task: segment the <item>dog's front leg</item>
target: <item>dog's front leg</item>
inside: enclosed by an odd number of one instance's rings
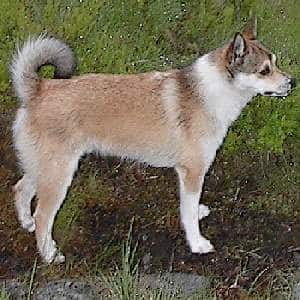
[[[199,217],[203,217],[208,215],[209,211],[207,207],[203,205],[199,205],[200,195],[201,197],[202,186],[204,179],[204,172],[200,169],[194,167],[190,168],[186,167],[176,167],[179,177],[180,185],[180,209],[181,221],[185,230],[188,243],[193,253],[206,253],[214,251],[213,247],[209,241],[201,235],[199,227]]]

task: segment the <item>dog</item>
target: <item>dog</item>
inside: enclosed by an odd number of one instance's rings
[[[14,187],[16,211],[21,225],[30,232],[35,231],[37,247],[42,258],[46,263],[65,261],[65,256],[58,249],[52,235],[54,219],[65,197],[80,158],[85,153],[98,152],[102,155],[111,155],[139,161],[157,167],[175,168],[178,175],[180,187],[180,210],[181,220],[191,252],[200,254],[214,251],[214,247],[199,231],[199,220],[207,216],[210,212],[208,207],[199,203],[204,177],[215,157],[217,150],[222,143],[232,122],[236,120],[245,106],[257,95],[283,97],[287,96],[295,85],[295,80],[276,66],[276,57],[256,39],[256,21],[251,21],[226,44],[200,57],[191,65],[181,69],[174,69],[164,72],[153,72],[126,75],[108,74],[88,74],[80,76],[72,76],[75,66],[72,50],[62,41],[45,35],[28,39],[21,48],[16,51],[11,64],[12,81],[20,104],[13,127],[13,140],[19,162],[24,174]],[[39,68],[49,63],[55,67],[54,79],[41,79],[38,75]],[[34,214],[31,213],[31,201],[36,194],[38,200]]]

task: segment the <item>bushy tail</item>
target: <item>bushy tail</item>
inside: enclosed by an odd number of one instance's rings
[[[38,76],[38,71],[40,67],[47,64],[52,64],[55,68],[55,72],[54,74],[55,78],[68,78],[72,75],[75,65],[74,57],[71,49],[63,42],[52,37],[49,37],[42,35],[36,38],[29,38],[21,48],[17,49],[12,61],[11,67],[12,81],[18,97],[23,103],[25,103],[36,94],[40,80]]]

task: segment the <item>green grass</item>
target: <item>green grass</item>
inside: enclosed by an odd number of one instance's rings
[[[34,282],[36,274],[37,264],[37,257],[34,262],[30,276],[29,284],[27,294],[27,300],[30,300],[32,298],[32,294],[33,290]]]
[[[175,290],[171,293],[163,289],[152,289],[148,290],[142,289],[139,283],[139,261],[136,255],[137,251],[137,244],[133,245],[131,236],[132,232],[132,224],[127,239],[123,244],[121,255],[121,265],[115,265],[115,269],[107,274],[99,271],[100,277],[108,292],[110,299],[131,300],[153,299],[154,300],[173,300],[177,299],[196,300],[204,300],[223,299],[217,291],[221,289],[222,282],[215,280],[213,285],[209,288],[200,290],[189,297],[183,297],[180,291]],[[239,293],[243,299],[260,300],[285,299],[292,300],[294,296],[294,286],[297,281],[295,275],[291,272],[276,271],[267,281],[260,282],[264,272],[262,271],[256,277],[247,291],[243,290]],[[230,290],[240,290],[238,285],[233,284],[228,291],[230,296]],[[259,285],[266,284],[266,286],[263,293]],[[236,278],[236,284],[242,275],[242,271]]]
[[[4,288],[0,288],[0,300],[9,300],[10,298],[8,294],[7,293]]]
[[[256,298],[260,300],[283,299],[290,300],[294,299],[294,290],[296,282],[296,280],[295,276],[291,273],[287,273],[279,271],[272,275],[272,277],[269,281],[266,289],[263,295],[258,295],[257,294],[256,289],[257,289],[259,285],[256,286],[257,282],[258,281],[254,281],[248,293],[248,294],[253,296],[257,295]],[[259,280],[259,278],[256,279]]]
[[[115,264],[111,270],[104,270],[100,265],[94,266],[89,275],[84,276],[84,280],[96,286],[100,283],[101,289],[100,299],[139,300],[211,300],[224,299],[224,294],[229,296],[236,295],[242,298],[228,298],[232,299],[266,300],[281,299],[292,300],[294,296],[294,288],[299,279],[292,271],[278,271],[274,273],[268,278],[261,280],[267,269],[259,273],[250,286],[248,290],[244,290],[237,284],[239,279],[243,277],[247,270],[243,268],[236,278],[235,282],[230,287],[226,287],[226,291],[222,286],[223,282],[215,278],[209,287],[198,290],[188,297],[184,297],[181,290],[177,290],[175,285],[173,291],[163,288],[147,288],[141,283],[140,278],[141,274],[140,267],[140,260],[137,252],[138,248],[138,244],[133,242],[132,237],[132,231],[133,219],[126,239],[123,243],[120,252],[116,257],[120,256],[120,262]],[[34,293],[34,289],[39,284],[36,280],[37,275],[44,266],[37,264],[37,260],[35,260],[31,270],[25,283],[27,287],[27,295],[26,299],[31,299]],[[11,298],[4,288],[0,288],[0,300],[7,300]],[[266,286],[262,289],[262,285]]]
[[[0,26],[1,47],[0,52],[0,107],[11,107],[14,103],[11,93],[7,67],[16,44],[23,41],[31,34],[39,34],[46,31],[70,43],[76,53],[79,73],[96,72],[128,73],[149,71],[154,69],[163,70],[184,65],[191,62],[198,56],[218,46],[233,36],[234,32],[241,29],[246,19],[251,15],[258,16],[259,38],[277,54],[279,66],[299,79],[299,63],[297,59],[300,55],[300,32],[298,21],[300,2],[296,0],[274,0],[266,1],[260,0],[200,1],[192,0],[186,3],[177,0],[171,1],[138,1],[134,0],[122,1],[68,1],[64,0],[22,1],[13,0],[0,2],[1,17]],[[230,133],[224,148],[225,152],[235,151],[241,147],[249,147],[253,150],[283,152],[287,144],[294,144],[299,138],[299,124],[298,120],[300,97],[299,89],[285,101],[262,98],[251,105]]]
[[[105,274],[100,271],[100,277],[105,286],[108,291],[109,299],[132,300],[141,300],[145,299],[158,300],[163,300],[184,299],[179,291],[175,290],[171,292],[161,288],[153,289],[143,289],[140,283],[139,261],[136,254],[138,244],[133,245],[132,240],[132,223],[126,240],[123,244],[121,255],[121,265],[115,265],[115,269],[107,274]],[[204,289],[185,299],[214,300],[215,298],[212,291]]]

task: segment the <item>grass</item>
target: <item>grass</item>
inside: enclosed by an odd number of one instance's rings
[[[115,0],[110,2],[98,1],[83,1],[49,0],[42,2],[36,1],[21,1],[14,0],[9,2],[1,1],[0,8],[3,15],[0,25],[0,36],[2,43],[0,51],[0,109],[10,108],[16,105],[11,93],[8,70],[8,65],[16,45],[26,39],[29,35],[39,34],[46,31],[68,42],[74,49],[78,62],[78,73],[94,72],[131,73],[168,69],[185,65],[192,62],[196,57],[220,45],[233,36],[236,31],[241,29],[249,15],[257,15],[259,23],[259,38],[276,53],[279,66],[299,79],[299,67],[297,59],[300,54],[299,45],[300,35],[298,23],[299,0],[270,0],[271,4],[262,0],[228,1],[190,1],[186,3],[177,0],[171,1],[141,1],[131,0],[121,3]],[[231,153],[246,147],[259,152],[270,151],[282,153],[287,145],[295,144],[299,137],[297,111],[299,112],[299,89],[285,101],[262,98],[251,105],[230,132],[224,147],[224,152]]]
[[[265,270],[256,276],[248,290],[242,289],[238,284],[239,280],[247,270],[243,269],[241,273],[236,277],[235,283],[228,288],[223,288],[223,282],[215,278],[210,286],[194,292],[192,296],[184,297],[182,291],[178,289],[171,283],[174,288],[173,292],[170,288],[160,287],[145,288],[145,285],[141,283],[140,260],[137,252],[138,248],[138,244],[133,242],[132,237],[132,230],[133,220],[132,220],[127,237],[123,243],[120,255],[120,263],[115,263],[114,267],[110,271],[104,270],[98,265],[95,269],[91,271],[89,276],[85,277],[84,280],[101,285],[101,290],[100,299],[139,300],[174,300],[178,299],[187,300],[210,300],[223,299],[227,297],[235,297],[231,299],[265,300],[282,299],[290,300],[294,299],[294,290],[297,279],[292,271],[284,272],[279,270],[266,280],[260,281]],[[37,259],[35,261],[27,281],[27,295],[26,299],[31,299],[34,292],[34,287],[38,286],[38,282],[36,282],[36,276],[42,266],[37,264]],[[11,298],[4,288],[0,288],[0,300],[7,300]],[[262,292],[260,285],[266,285]]]
[[[291,273],[287,273],[279,271],[275,273],[269,281],[265,292],[264,295],[258,296],[256,297],[259,299],[265,300],[274,299],[285,299],[290,300],[294,299],[294,293],[296,281],[295,276]],[[248,293],[251,295],[256,295],[255,288],[254,288],[257,282],[256,280],[251,287]]]
[[[37,263],[37,259],[35,259],[34,264],[32,268],[31,274],[30,277],[29,285],[27,295],[27,300],[30,300],[32,296],[33,290],[34,281],[36,273]]]
[[[115,265],[114,270],[104,274],[102,270],[97,271],[96,278],[100,276],[100,279],[109,293],[105,295],[105,299],[136,300],[148,299],[159,300],[171,300],[175,299],[198,300],[207,300],[220,299],[222,293],[220,293],[222,283],[215,280],[212,287],[195,292],[192,296],[187,297],[183,297],[179,289],[171,292],[164,288],[150,289],[145,290],[140,283],[140,262],[137,256],[137,252],[138,244],[133,244],[132,237],[132,223],[126,240],[123,244],[121,254],[121,263]],[[295,275],[291,272],[276,271],[269,279],[266,287],[263,293],[258,292],[259,285],[264,283],[259,281],[264,272],[259,273],[252,283],[248,291],[242,290],[236,295],[241,295],[242,299],[261,300],[284,299],[293,299],[294,295],[294,286],[297,281]],[[229,288],[232,290],[239,290],[238,281],[238,276],[236,282]],[[228,295],[231,295],[229,290]]]
[[[135,253],[136,255],[137,244],[132,249],[132,240],[131,236],[132,228],[132,222],[131,225],[127,240],[123,245],[122,250],[121,266],[115,265],[115,271],[106,276],[102,274],[101,277],[103,281],[111,293],[111,297],[118,299],[130,300],[130,299],[134,300],[137,299],[139,293],[138,292],[138,262],[134,261],[136,260]]]
[[[136,255],[138,244],[133,245],[132,238],[132,223],[126,240],[123,244],[121,256],[121,265],[116,264],[114,271],[111,271],[107,274],[100,272],[100,277],[108,291],[109,295],[109,299],[132,300],[140,300],[145,299],[158,300],[162,300],[183,299],[179,290],[174,289],[174,291],[169,291],[163,288],[150,289],[146,289],[142,287],[140,282],[139,261]],[[201,289],[198,293],[185,299],[189,299],[209,300],[215,299],[212,292],[213,291]]]
[[[9,300],[10,298],[8,294],[5,290],[4,288],[0,288],[0,300]]]

